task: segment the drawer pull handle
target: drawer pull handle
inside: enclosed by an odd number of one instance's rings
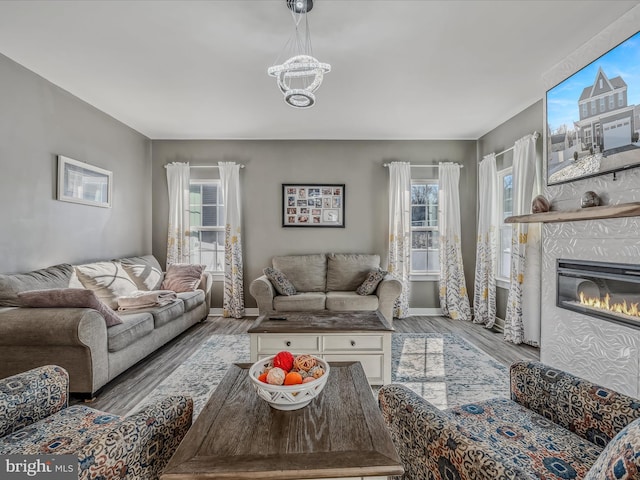
[[[291,345],[291,341],[286,341],[285,343],[287,347],[290,347]]]
[[[351,340],[351,346],[355,346],[356,344],[357,343],[353,340]]]

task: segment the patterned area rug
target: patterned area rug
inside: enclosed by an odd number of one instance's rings
[[[393,334],[392,347],[392,382],[405,385],[441,409],[498,396],[503,397],[508,396],[508,368],[456,335],[430,333],[426,334]],[[194,416],[198,415],[232,363],[249,361],[249,334],[238,335],[214,335],[203,344],[191,356],[160,384],[138,405],[131,412],[137,411],[143,405],[166,395],[177,394],[188,394],[194,399]]]
[[[394,334],[392,342],[392,382],[403,384],[423,397],[439,408],[442,409],[496,397],[507,397],[509,393],[509,383],[508,368],[493,358],[455,334]]]

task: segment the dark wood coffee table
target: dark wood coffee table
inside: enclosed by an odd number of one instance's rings
[[[162,480],[187,479],[328,479],[349,478],[386,479],[389,475],[402,475],[403,469],[361,365],[357,362],[333,362],[324,390],[306,407],[293,411],[281,411],[272,408],[258,396],[248,378],[249,364],[233,364],[183,440],[161,476]]]
[[[306,353],[316,355],[328,361],[361,361],[370,385],[377,385],[391,383],[391,347],[393,328],[380,312],[372,311],[333,312],[327,311],[310,311],[308,312],[280,312],[259,316],[249,330],[251,362],[272,355],[286,349],[294,353]]]

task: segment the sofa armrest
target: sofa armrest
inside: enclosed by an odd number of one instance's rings
[[[510,381],[511,399],[588,440],[603,447],[627,425],[640,417],[640,402],[636,399],[595,384],[566,372],[552,368],[539,362],[518,361],[510,366]]]
[[[63,368],[53,365],[47,365],[14,375],[0,380],[0,438],[34,423],[67,407],[68,403],[68,394],[69,378],[67,373]]]
[[[84,480],[97,478],[120,479],[128,478],[147,479],[158,478],[192,424],[193,402],[190,397],[180,396],[169,396],[158,402],[147,406],[138,412],[117,422],[112,429],[95,438],[78,452],[79,468],[79,478]]]
[[[269,279],[264,274],[251,282],[249,291],[254,298],[256,300],[260,316],[273,310],[273,300],[276,295],[276,291]]]
[[[534,478],[525,472],[511,467],[507,459],[493,448],[491,444],[480,439],[466,436],[458,431],[456,421],[446,412],[440,410],[404,386],[396,384],[389,384],[381,387],[378,396],[380,409],[397,451],[402,461],[405,472],[402,478],[408,480],[434,478],[460,478],[472,480],[527,479]]]
[[[393,312],[396,299],[398,298],[402,291],[402,283],[391,275],[386,275],[384,279],[380,283],[377,288],[376,293],[378,297],[379,309],[382,314],[389,323],[391,324],[393,320]]]
[[[99,387],[108,381],[109,373],[107,328],[104,318],[96,310],[85,308],[33,308],[19,307],[0,311],[0,378],[16,374],[46,364],[55,364],[64,368],[70,374],[70,391],[75,392],[93,393]]]
[[[207,316],[210,309],[211,303],[212,290],[213,282],[213,276],[208,272],[204,272],[202,275],[200,285],[199,283],[198,289],[202,289],[205,294],[205,300],[207,308]]]

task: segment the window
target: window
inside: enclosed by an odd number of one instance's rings
[[[510,282],[510,263],[511,255],[512,225],[503,223],[505,218],[512,215],[513,209],[513,205],[512,166],[497,173],[500,187],[498,194],[499,198],[499,233],[497,263],[497,279],[507,282]]]
[[[592,115],[595,114],[596,114],[596,102],[597,101],[593,100],[591,102],[591,111]]]
[[[191,263],[206,265],[206,271],[224,273],[224,255],[225,229],[224,208],[222,198],[220,180],[191,180],[189,202],[191,233]]]
[[[609,109],[611,110],[613,109],[615,105],[614,94],[610,94],[612,95],[609,95]]]
[[[438,180],[413,180],[411,188],[411,273],[415,275],[434,274],[439,274],[439,243],[438,220]]]
[[[582,109],[583,117],[584,117],[588,116],[588,107],[587,103],[583,103],[582,105]]]
[[[600,112],[604,112],[605,110],[605,98],[603,97],[601,98],[600,99]]]
[[[624,105],[623,93],[621,92],[619,92],[618,95],[618,105],[619,107],[623,107]]]

